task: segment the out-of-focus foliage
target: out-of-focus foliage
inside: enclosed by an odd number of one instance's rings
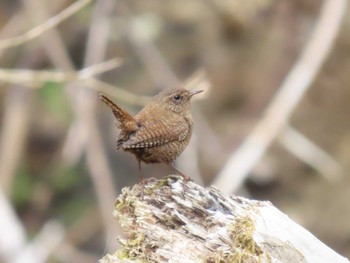
[[[61,121],[67,122],[72,119],[71,116],[71,111],[68,99],[64,91],[64,87],[60,84],[52,83],[45,83],[42,88],[38,90],[40,102],[42,100],[43,105],[48,113],[56,118]]]

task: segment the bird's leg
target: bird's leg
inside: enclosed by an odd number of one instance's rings
[[[144,178],[141,171],[141,162],[138,158],[137,161],[138,159],[138,164],[140,179],[141,183],[144,184]]]
[[[191,180],[192,179],[188,176],[184,174],[175,168],[173,164],[168,165],[171,166],[178,174],[182,176],[185,182],[187,182]]]
[[[144,178],[141,171],[141,161],[138,159],[137,158],[138,164],[139,172],[141,184],[142,187],[141,192],[141,200],[143,200],[144,193],[144,189],[145,185]]]

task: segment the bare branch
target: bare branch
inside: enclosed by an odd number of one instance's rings
[[[37,26],[25,33],[19,36],[3,40],[0,41],[0,50],[21,45],[39,36],[46,31],[56,26],[60,23],[80,10],[91,2],[93,0],[78,0],[67,8],[55,16],[51,18],[42,24]]]
[[[64,71],[74,71],[75,67],[70,55],[69,51],[67,50],[65,42],[62,38],[60,32],[57,27],[55,27],[48,31],[47,31],[39,37],[40,39],[41,45],[47,56],[54,66]],[[22,0],[22,1],[27,12],[35,24],[39,25],[43,23],[51,17],[58,11],[52,11],[52,5],[53,3],[42,0]],[[68,0],[61,1],[54,1],[61,3],[61,7]],[[68,36],[73,38],[76,36]]]
[[[230,193],[234,192],[241,186],[243,181],[248,177],[250,172],[270,145],[289,121],[289,118],[307,90],[316,76],[331,50],[342,20],[346,10],[347,0],[325,0],[315,29],[308,43],[304,49],[299,59],[286,77],[279,90],[271,101],[263,117],[256,126],[248,137],[232,156],[228,160],[226,164],[214,181],[213,184],[226,193]]]
[[[300,159],[302,161],[306,163],[312,167],[328,180],[332,181],[336,181],[342,178],[343,172],[342,168],[332,157],[319,147],[306,138],[300,133],[288,125],[280,134],[278,138],[279,142],[290,152]]]
[[[85,83],[89,88],[108,94],[123,102],[135,105],[139,105],[142,106],[148,103],[151,99],[151,97],[145,96],[137,95],[133,93],[129,92],[124,89],[115,86],[102,81],[95,78],[91,78],[86,80]]]
[[[22,69],[24,70],[16,69],[12,70],[0,69],[0,81],[15,84],[19,84],[27,86],[37,87],[42,84],[46,82],[53,82],[62,83],[72,81],[85,80],[102,73],[110,70],[117,67],[121,64],[121,59],[112,59],[107,61],[88,67],[77,72],[47,71],[49,70],[30,70]]]

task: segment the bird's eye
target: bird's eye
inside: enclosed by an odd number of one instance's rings
[[[174,100],[178,102],[182,100],[182,96],[178,95],[174,95],[173,98]]]

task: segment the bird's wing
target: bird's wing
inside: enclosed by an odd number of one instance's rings
[[[139,127],[139,128],[134,134],[130,136],[129,140],[128,140],[122,144],[123,149],[134,148],[146,148],[151,147],[160,146],[173,141],[181,141],[185,139],[190,135],[191,131],[190,125],[184,120],[178,121],[171,121],[167,120],[158,120],[148,121]]]

